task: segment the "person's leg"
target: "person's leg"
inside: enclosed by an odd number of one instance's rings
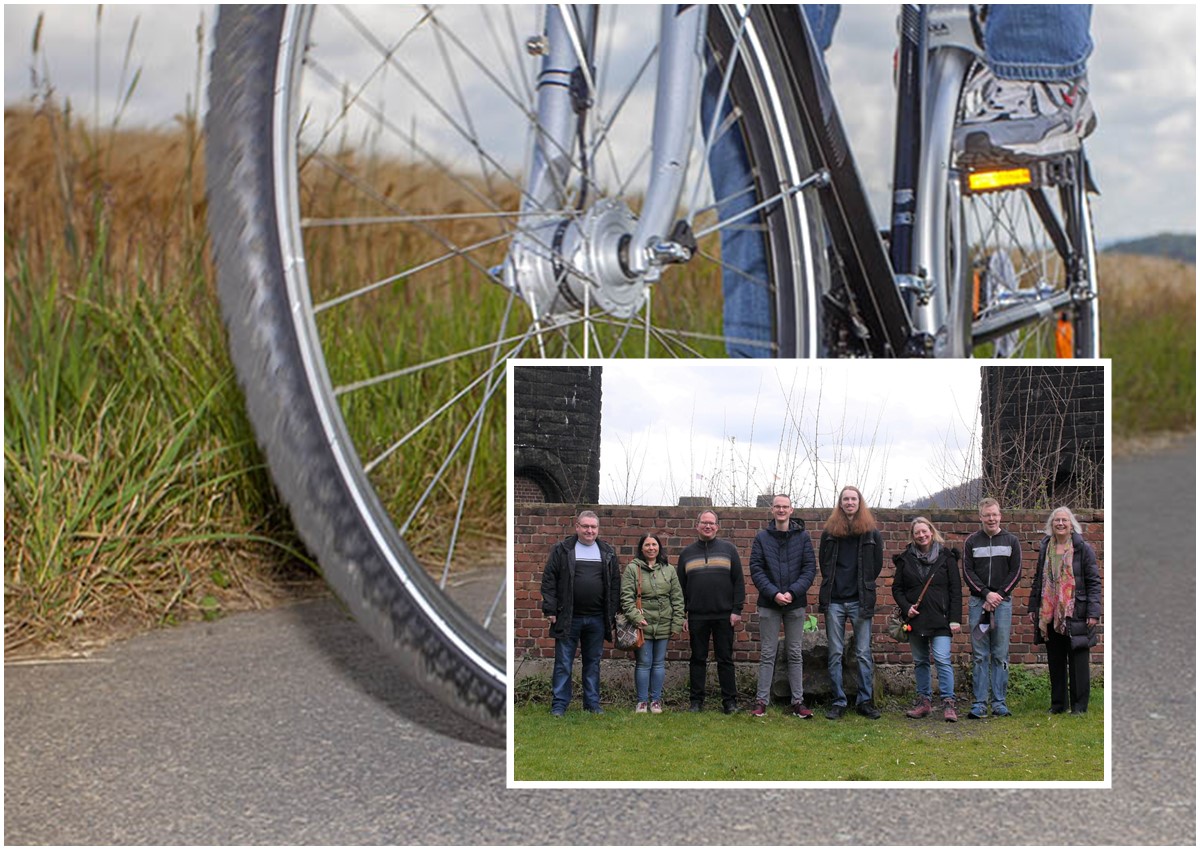
[[[1079,150],[1082,141],[1097,125],[1086,82],[1086,61],[1092,49],[1089,31],[1091,9],[1085,5],[992,5],[984,28],[985,56],[990,73],[973,75],[961,100],[968,108],[955,132],[955,147],[970,157],[989,164],[999,158],[1052,157]]]
[[[572,698],[572,686],[571,673],[579,640],[579,622],[576,618],[572,622],[568,635],[555,641],[555,659],[552,677],[552,713],[561,713],[565,712]]]
[[[840,15],[840,4],[802,4],[801,7],[815,41],[822,54],[830,48],[836,24]]]
[[[758,220],[754,214],[721,230],[721,267],[724,303],[723,332],[730,340],[726,345],[728,356],[738,358],[771,357],[772,335],[771,300],[764,239],[756,226]],[[735,125],[716,137],[709,151],[708,164],[718,221],[728,221],[755,205],[757,198],[748,155],[739,128]],[[721,70],[710,61],[703,88],[701,106],[702,131],[706,134],[715,126],[718,133],[731,108],[727,98],[721,106],[720,114],[714,126],[713,120],[723,77]]]
[[[650,658],[649,681],[649,698],[651,702],[661,702],[663,686],[665,677],[665,657],[669,641],[666,637],[661,639],[647,640],[645,644],[652,645],[652,653]]]
[[[981,639],[976,639],[976,629],[983,616],[983,599],[972,595],[969,600],[969,616],[973,661],[973,673],[972,677],[973,701],[969,716],[976,718],[986,716],[991,678],[991,644],[988,634]]]
[[[855,651],[858,663],[860,680],[857,704],[873,703],[873,684],[874,664],[871,646],[872,622],[872,615],[863,614],[858,603],[852,603],[851,614],[854,624]]]
[[[694,619],[689,621],[689,635],[691,650],[691,658],[689,664],[690,688],[690,699],[692,703],[702,703],[705,696],[705,681],[708,656],[708,648],[712,621]]]
[[[930,639],[930,653],[937,672],[939,696],[944,700],[948,699],[955,700],[953,671],[951,664],[951,654],[952,638],[948,635],[938,635]]]
[[[600,666],[603,649],[603,618],[599,616],[581,618],[580,645],[582,668],[582,684],[584,709],[594,711],[600,709]]]
[[[992,614],[992,627],[988,634],[991,639],[991,674],[992,708],[993,714],[1003,716],[1010,713],[1006,703],[1008,681],[1009,677],[1008,660],[1012,628],[1012,602],[1010,598],[1002,602]]]
[[[1086,650],[1069,652],[1070,670],[1070,687],[1071,711],[1075,713],[1086,713],[1090,696],[1090,672],[1089,668],[1090,652]]]
[[[733,648],[735,635],[733,626],[727,617],[713,621],[713,643],[716,660],[717,671],[723,705],[737,699],[735,668],[733,657]]]
[[[825,617],[828,652],[828,668],[831,681],[832,701],[833,706],[847,707],[848,702],[843,686],[843,657],[845,642],[845,626],[847,618],[846,607],[840,603],[830,602]]]
[[[777,609],[763,606],[758,608],[758,629],[760,645],[760,659],[756,695],[756,702],[769,705],[771,688],[773,681],[776,656],[779,639],[780,624],[782,619],[781,612]]]
[[[750,216],[736,226],[721,231],[721,254],[724,303],[724,334],[732,340],[726,346],[728,356],[737,358],[768,357],[772,355],[771,294],[767,279],[766,247],[762,236],[755,228],[756,217]],[[741,134],[736,126],[716,137],[710,148],[708,162],[718,220],[726,221],[754,205],[753,181],[749,159]],[[720,127],[730,112],[728,100],[722,104],[715,126],[713,120],[724,75],[706,52],[708,68],[703,85],[701,107],[702,130],[706,135],[712,126]],[[829,47],[840,11],[838,4],[802,6],[815,40],[823,52]]]
[[[784,629],[787,660],[787,672],[792,705],[804,702],[803,653],[803,630],[806,617],[805,607],[797,607],[785,613],[783,625]]]
[[[914,672],[917,696],[925,700],[930,700],[932,694],[930,668],[930,639],[913,633],[910,637],[910,647],[914,665]]]
[[[635,686],[638,704],[647,703],[649,699],[653,646],[653,641],[647,639],[636,651],[635,676]]]
[[[1069,638],[1064,638],[1051,628],[1046,637],[1047,664],[1050,684],[1051,703],[1050,708],[1051,713],[1063,713],[1069,708],[1068,672]]]
[[[984,30],[984,49],[989,68],[1001,79],[1018,80],[1067,81],[1083,76],[1086,71],[1086,62],[1094,47],[1090,35],[1091,5],[1043,5],[992,4],[989,9]]]

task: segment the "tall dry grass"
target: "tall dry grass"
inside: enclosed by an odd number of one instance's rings
[[[171,131],[127,131],[83,125],[48,95],[38,107],[5,112],[5,654],[83,645],[105,634],[270,603],[297,586],[313,590],[312,573],[271,490],[244,415],[227,357],[205,253],[201,139],[195,116],[183,116]]]
[[[186,109],[171,129],[129,130],[82,121],[47,94],[33,107],[5,111],[5,652],[78,643],[123,623],[141,626],[267,603],[278,589],[307,575],[297,541],[273,492],[250,433],[225,349],[206,249],[202,135],[197,117]],[[1119,433],[1195,428],[1195,267],[1152,259],[1103,256],[1100,269],[1103,353],[1114,358],[1114,429]],[[399,300],[357,300],[356,326],[369,330],[364,345],[333,336],[331,367],[336,381],[416,356],[437,356],[483,326],[495,326],[505,306],[505,294],[458,261],[448,266],[439,286],[403,289]],[[318,279],[363,281],[436,255],[447,241],[468,246],[494,235],[497,224],[457,222],[433,226],[409,240],[367,240],[352,228],[330,229],[309,257]],[[422,167],[350,156],[344,163],[389,204],[413,212],[471,208],[463,184]],[[395,417],[425,411],[453,382],[416,377],[355,396],[344,406],[365,455],[385,447],[395,434]],[[490,459],[468,526],[484,540],[503,540],[503,426],[493,420],[483,450]],[[667,310],[694,310],[719,322],[719,271],[710,263],[662,288]],[[412,463],[382,473],[384,496],[427,484],[428,469]],[[416,457],[440,457],[445,439],[465,426],[458,420],[413,448]],[[428,520],[411,529],[411,543],[437,550],[446,530]],[[338,182],[328,170],[305,186],[313,197],[337,198]],[[451,472],[436,489],[437,505],[455,505],[463,482]],[[497,262],[502,248],[481,250],[479,266]]]
[[[1195,429],[1196,391],[1196,266],[1162,258],[1102,254],[1099,259],[1101,338],[1101,355],[1112,359],[1113,431],[1120,438],[1156,432],[1189,432]]]

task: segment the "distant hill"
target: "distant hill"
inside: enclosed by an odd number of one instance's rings
[[[1103,253],[1143,255],[1161,257],[1194,264],[1196,260],[1196,234],[1180,234],[1162,233],[1153,236],[1116,243],[1105,249]]]
[[[900,507],[904,509],[913,509],[920,510],[930,508],[937,508],[945,510],[975,508],[982,496],[982,479],[976,478],[963,484],[951,487],[930,495],[904,503]]]

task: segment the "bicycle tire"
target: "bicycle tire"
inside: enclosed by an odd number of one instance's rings
[[[947,192],[945,221],[947,233],[940,272],[949,292],[948,335],[955,356],[1062,358],[1093,358],[1099,356],[1098,288],[1094,232],[1088,196],[1092,185],[1086,153],[1082,148],[1077,153],[1046,160],[1022,159],[996,161],[994,168],[1028,167],[1035,184],[1026,188],[974,191],[966,187],[969,173],[994,167],[965,161],[961,151],[927,167],[941,167]],[[964,101],[973,75],[987,73],[983,61],[975,60],[964,74],[957,99],[959,116],[972,107]]]
[[[490,283],[470,289],[461,268],[445,279],[473,298],[470,314],[451,311],[441,325],[410,328],[386,338],[371,325],[425,306],[409,288],[400,294],[400,303],[373,301],[341,325],[326,320],[339,309],[319,287],[335,279],[328,266],[334,253],[306,223],[304,204],[329,198],[306,174],[324,153],[295,141],[294,127],[308,131],[312,104],[299,102],[299,72],[320,68],[320,48],[332,41],[301,33],[293,7],[225,7],[218,16],[206,126],[210,232],[220,300],[233,361],[254,430],[274,482],[304,543],[316,558],[326,579],[369,633],[393,653],[405,674],[450,708],[493,730],[503,727],[506,684],[504,640],[496,625],[467,613],[446,582],[464,526],[461,512],[470,499],[491,509],[504,503],[503,473],[477,485],[476,446],[503,441],[503,411],[490,401],[503,386],[503,358],[526,353],[524,344],[502,347],[508,315],[522,307],[511,291],[504,294],[500,329],[486,335],[480,352],[472,341],[454,361],[491,358],[468,383],[449,373],[441,355],[414,362],[406,348],[414,338],[437,341],[493,309]],[[791,355],[816,353],[820,282],[824,260],[819,210],[799,193],[783,196],[750,219],[764,235],[774,309],[772,354]],[[734,72],[730,88],[739,130],[753,166],[754,192],[769,199],[781,184],[802,178],[805,162],[794,158],[792,92],[778,68],[783,54],[766,23],[755,18],[759,41]],[[451,450],[430,462],[406,432],[402,447],[372,431],[377,419],[393,415],[407,426],[454,414],[468,419]],[[455,512],[440,581],[417,546],[439,545],[435,523]],[[719,57],[729,46],[736,16],[718,12],[710,15],[710,46]],[[379,471],[389,465],[432,481],[420,498]],[[388,382],[346,374],[373,358],[405,374]],[[352,154],[342,147],[331,154],[338,186],[354,183]],[[371,238],[363,249],[405,252],[403,241]],[[484,177],[460,180],[453,204],[484,185]],[[432,493],[461,467],[462,493]],[[364,348],[354,349],[347,334],[376,332]],[[473,255],[449,257],[469,272],[480,268]],[[439,375],[413,388],[406,381],[436,369]],[[468,436],[472,440],[469,463],[456,456]],[[355,203],[378,202],[361,185]],[[360,403],[359,385],[381,396]],[[359,278],[378,282],[382,275],[370,269]],[[369,267],[376,255],[350,258]]]

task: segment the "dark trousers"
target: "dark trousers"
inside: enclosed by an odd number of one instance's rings
[[[1088,650],[1072,651],[1070,647],[1070,637],[1058,634],[1052,628],[1046,638],[1047,658],[1051,692],[1051,712],[1062,712],[1068,709],[1075,712],[1087,712],[1090,692],[1090,677],[1089,670],[1090,654]]]
[[[733,657],[734,629],[727,615],[716,619],[689,619],[688,626],[691,646],[690,673],[690,700],[701,701],[705,698],[705,679],[710,637],[716,658],[718,678],[723,701],[736,700],[737,696]]]

